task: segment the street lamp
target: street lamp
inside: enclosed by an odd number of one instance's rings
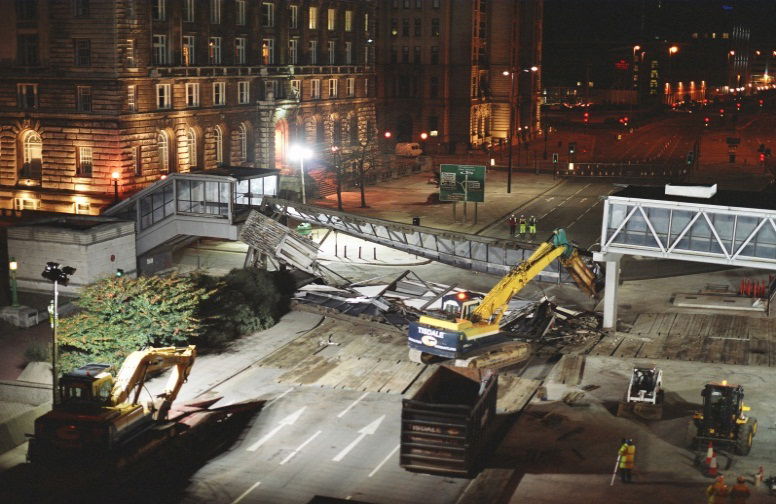
[[[672,60],[671,56],[677,53],[679,50],[678,46],[674,45],[668,48],[668,77],[669,99],[669,104],[673,104],[673,89],[671,84],[672,76],[672,70],[671,66]]]
[[[515,91],[514,86],[515,82],[514,75],[514,71],[503,70],[502,75],[510,77],[509,113],[508,142],[508,170],[507,193],[511,193],[512,181],[512,159],[514,131],[514,106],[515,108],[514,97]]]
[[[11,298],[11,306],[15,308],[20,306],[18,300],[17,286],[16,275],[16,271],[18,267],[18,264],[14,257],[11,257],[9,263],[10,278]]]
[[[53,282],[53,289],[54,297],[50,309],[52,332],[52,399],[53,405],[57,405],[58,387],[58,380],[56,368],[57,348],[58,308],[58,285],[68,286],[69,278],[77,270],[69,266],[60,267],[59,263],[53,262],[48,262],[41,276],[44,278]]]
[[[298,160],[300,164],[301,191],[302,199],[302,203],[306,204],[305,176],[304,171],[304,160],[312,157],[312,151],[304,145],[292,145],[289,149],[289,157],[293,160]]]
[[[120,177],[120,173],[118,171],[114,171],[111,176],[113,181],[114,189],[114,198],[115,202],[119,202],[119,195],[118,182]]]

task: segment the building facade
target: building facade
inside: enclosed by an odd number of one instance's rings
[[[226,165],[293,170],[297,165],[286,158],[289,143],[304,142],[323,150],[334,144],[348,147],[375,129],[375,88],[373,44],[375,16],[374,2],[367,0],[0,0],[5,15],[0,20],[0,33],[6,34],[0,45],[0,209],[29,209],[92,214],[172,172],[207,170]]]
[[[427,148],[433,152],[461,152],[467,149],[485,147],[502,142],[509,136],[510,116],[514,119],[515,136],[533,136],[540,128],[538,91],[541,87],[542,0],[378,0],[379,31],[377,35],[378,93],[378,122],[381,130],[390,131],[392,139],[400,142],[421,141],[423,132],[428,133]]]

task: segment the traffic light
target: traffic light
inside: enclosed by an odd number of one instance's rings
[[[719,111],[720,115],[720,117],[724,117],[725,110],[724,109],[720,109]]]
[[[118,279],[119,278],[124,276],[124,270],[120,268],[119,267],[116,271],[115,275]]]
[[[763,99],[759,99],[758,102],[760,108],[762,108],[764,104],[764,100]]]
[[[585,124],[589,123],[589,114],[588,112],[584,112],[583,116],[583,120]]]
[[[559,160],[559,157],[557,152],[554,152],[552,156],[552,161],[554,164],[558,164]]]
[[[736,105],[737,110],[740,111],[741,109],[741,103],[739,102],[737,102]]]
[[[708,127],[710,123],[710,119],[709,117],[705,117],[704,120],[704,124],[707,128]]]
[[[568,149],[569,155],[571,155],[575,154],[576,147],[576,143],[574,142],[570,142],[568,145]]]
[[[687,165],[692,165],[694,160],[695,155],[694,151],[690,151],[687,153],[686,160]]]
[[[766,158],[766,156],[764,152],[759,154],[759,159],[761,163],[764,163]]]

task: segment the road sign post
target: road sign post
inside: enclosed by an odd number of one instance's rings
[[[468,202],[475,202],[475,224],[477,219],[477,203],[484,201],[485,175],[486,171],[485,166],[477,165],[462,165],[442,164],[440,168],[439,201],[453,201],[453,219],[456,220],[456,202],[463,202],[463,221],[466,222],[468,218]]]

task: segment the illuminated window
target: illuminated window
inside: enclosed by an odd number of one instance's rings
[[[288,63],[294,65],[298,63],[298,43],[299,43],[298,39],[290,39],[288,43]]]
[[[186,133],[187,149],[189,164],[190,168],[194,168],[198,166],[197,151],[197,140],[196,133],[193,128],[189,128]]]
[[[327,12],[327,29],[330,31],[334,31],[336,28],[336,9],[330,8],[329,8]]]
[[[171,108],[171,84],[157,84],[156,87],[157,109],[167,109]]]
[[[318,26],[318,19],[317,21],[318,13],[318,8],[314,6],[309,6],[309,29],[315,30]]]
[[[157,136],[157,151],[159,162],[158,166],[162,173],[168,173],[170,164],[169,161],[170,150],[169,147],[169,140],[166,132],[160,131]]]
[[[223,150],[223,135],[220,127],[216,126],[214,129],[214,141],[215,157],[217,165],[222,165],[224,161]]]
[[[221,45],[222,37],[210,37],[208,42],[209,56],[209,64],[214,65],[221,64]]]
[[[213,105],[218,106],[222,106],[226,104],[226,97],[225,82],[214,82],[213,85]]]
[[[346,91],[347,97],[354,97],[355,95],[355,78],[349,77],[351,78],[347,78],[346,83]]]
[[[23,154],[23,162],[20,175],[23,178],[40,178],[42,169],[42,137],[37,133],[31,130],[24,133],[22,138]]]
[[[128,111],[133,112],[137,111],[136,94],[136,85],[127,85],[127,107]]]
[[[83,177],[92,177],[93,159],[92,147],[79,147],[77,151],[76,168],[76,176]]]
[[[309,82],[311,82],[311,98],[314,99],[320,99],[320,79],[313,79]]]
[[[247,159],[248,150],[247,133],[247,128],[244,123],[241,123],[237,131],[238,143],[238,157],[240,162],[245,162]]]
[[[347,10],[345,11],[344,20],[344,28],[346,32],[351,32],[353,28],[353,11],[351,10]]]
[[[330,98],[336,98],[338,94],[338,80],[336,79],[329,79],[328,84],[329,99]]]
[[[200,83],[186,83],[186,101],[187,107],[200,107]]]
[[[274,64],[275,61],[274,56],[274,39],[269,38],[262,40],[262,64],[267,65]]]
[[[194,35],[184,35],[182,38],[183,45],[182,48],[182,61],[183,65],[187,66],[196,64],[196,53],[195,46],[196,40]]]
[[[250,101],[250,81],[239,81],[238,84],[238,104],[248,104]]]

